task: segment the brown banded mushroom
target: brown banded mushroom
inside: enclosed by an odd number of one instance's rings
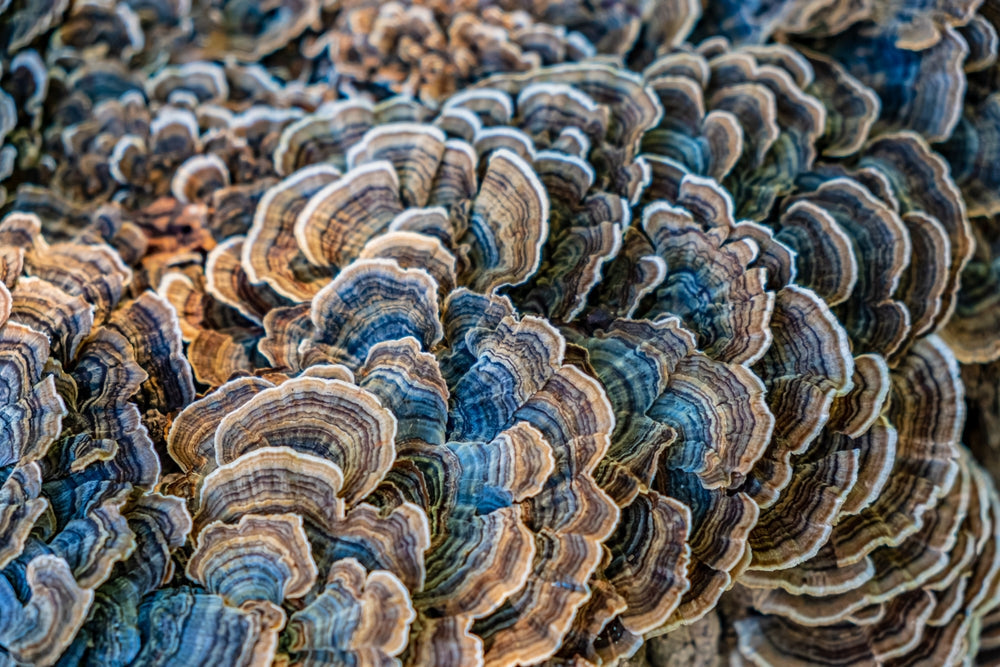
[[[0,205],[0,309],[0,662],[109,665],[218,664],[953,664],[994,660],[1000,561],[994,481],[997,364],[995,282],[997,9],[975,0],[696,2],[689,0],[387,3],[286,0],[261,6],[164,0],[0,1]]]
[[[569,628],[573,610],[586,600],[588,578],[600,559],[599,541],[608,536],[618,512],[589,475],[605,448],[612,418],[598,386],[571,366],[562,366],[563,338],[546,322],[529,317],[518,320],[507,300],[454,290],[440,307],[438,283],[423,268],[404,269],[389,259],[356,259],[314,297],[304,320],[285,334],[298,341],[289,371],[303,373],[276,386],[254,378],[235,379],[184,411],[171,431],[167,447],[189,474],[180,488],[193,488],[198,544],[187,573],[200,582],[213,571],[204,560],[243,550],[231,539],[255,538],[247,517],[302,517],[302,554],[328,584],[306,608],[291,615],[281,645],[297,660],[317,660],[336,651],[380,652],[420,663],[434,656],[464,664],[478,655],[497,665],[553,654]],[[399,633],[373,635],[365,621],[347,631],[315,616],[348,604],[348,590],[363,611],[368,589],[386,591],[383,612],[400,618]],[[279,605],[285,596],[257,589],[253,600]],[[304,420],[321,403],[325,417],[303,432]],[[226,598],[235,609],[252,598]],[[273,647],[261,625],[257,640]],[[290,496],[289,486],[315,490]],[[498,577],[516,564],[517,576]],[[574,470],[571,475],[553,476],[557,469]],[[557,618],[540,621],[555,609]],[[313,505],[312,497],[332,499]]]

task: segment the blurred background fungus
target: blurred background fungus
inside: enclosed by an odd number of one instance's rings
[[[1000,7],[992,0],[607,0],[0,0],[0,665],[332,665],[758,665],[1000,665]]]

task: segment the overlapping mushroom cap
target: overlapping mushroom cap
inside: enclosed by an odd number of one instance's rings
[[[172,317],[168,304],[149,293],[127,302],[120,301],[132,275],[109,246],[79,242],[47,243],[40,235],[41,222],[34,215],[13,213],[0,220],[0,241],[5,267],[0,293],[3,423],[0,572],[4,610],[0,649],[9,660],[34,664],[54,664],[61,656],[91,651],[95,659],[130,661],[138,650],[135,608],[142,596],[167,581],[172,570],[171,551],[183,543],[191,522],[180,500],[149,493],[160,477],[160,464],[140,409],[168,412],[187,400],[192,389],[188,367],[182,357],[170,355]],[[94,618],[119,617],[124,625],[114,628]],[[87,649],[88,635],[103,641]]]
[[[554,654],[570,627],[574,611],[588,598],[588,579],[601,560],[601,543],[615,526],[619,511],[595,483],[591,472],[607,448],[614,416],[598,383],[563,361],[565,342],[544,320],[518,316],[506,298],[482,296],[461,288],[440,296],[441,286],[424,267],[405,268],[392,259],[359,258],[349,264],[307,303],[273,319],[260,347],[276,370],[270,380],[247,377],[231,380],[181,412],[171,429],[167,448],[186,473],[176,484],[191,489],[197,547],[187,565],[188,576],[244,615],[267,604],[275,620],[243,645],[289,654],[294,661],[322,661],[339,652],[403,657],[410,664],[467,664],[484,659],[494,665],[536,660]],[[279,604],[298,597],[307,603],[285,618]],[[341,613],[358,620],[345,625],[333,621]]]
[[[596,480],[623,511],[591,584],[591,599],[562,632],[567,642],[550,641],[542,653],[610,659],[633,652],[643,634],[665,631],[699,619],[752,561],[752,544],[763,550],[757,561],[779,557],[784,541],[809,540],[803,559],[819,548],[840,500],[829,493],[810,527],[789,528],[765,538],[797,506],[816,475],[832,484],[855,483],[860,454],[852,448],[806,457],[830,415],[833,400],[850,390],[854,365],[845,331],[817,294],[794,285],[794,252],[765,226],[735,220],[731,196],[711,179],[688,174],[661,175],[659,184],[672,200],[639,207],[641,224],[630,225],[629,209],[643,198],[644,162],[633,157],[643,131],[660,117],[655,100],[638,107],[639,83],[600,67],[563,67],[527,75],[495,78],[447,103],[431,124],[412,121],[435,118],[411,106],[336,104],[287,128],[273,160],[290,174],[261,197],[248,236],[223,243],[210,254],[204,278],[169,272],[159,290],[181,311],[196,371],[203,382],[219,386],[235,372],[259,371],[266,366],[294,375],[318,364],[342,364],[354,372],[372,353],[372,340],[359,334],[361,323],[400,337],[413,336],[425,351],[439,340],[436,309],[419,306],[433,294],[436,303],[459,284],[481,292],[520,284],[510,294],[523,308],[573,322],[564,331],[574,345],[573,363],[603,385],[617,419],[608,455],[596,468]],[[587,188],[606,187],[600,201],[617,197],[620,241],[607,250],[605,279],[565,308],[545,277],[548,242],[563,215],[551,214],[557,180],[547,180],[541,147],[555,164],[590,166],[582,160],[634,160],[578,184],[574,201],[585,200]],[[197,487],[213,457],[191,445],[173,451],[187,468],[173,488]],[[443,628],[421,620],[418,602],[418,636],[453,637],[465,621]],[[554,80],[561,88],[558,108],[537,85]],[[864,434],[871,416],[846,414],[856,435]],[[859,247],[845,241],[843,263],[857,266]],[[370,128],[379,115],[396,112],[407,120]],[[237,381],[240,396],[259,389],[247,378]],[[622,356],[643,359],[643,365],[621,367]],[[879,356],[866,365],[869,375],[885,365]],[[583,255],[592,270],[601,268],[601,257]],[[489,651],[493,629],[479,621]],[[234,408],[224,402],[220,408],[198,407],[220,415]],[[212,301],[223,303],[222,312],[210,313]],[[412,493],[405,501],[428,506]],[[325,156],[328,163],[299,166]],[[493,132],[486,123],[509,123]],[[574,103],[581,111],[564,121]],[[507,91],[518,93],[516,109]]]
[[[380,110],[362,105],[335,105],[287,129],[274,161],[293,169],[297,161],[328,155],[332,162],[302,167],[264,193],[247,237],[222,244],[208,256],[205,279],[169,273],[159,289],[184,315],[196,373],[204,383],[219,384],[236,370],[253,371],[265,364],[295,374],[319,362],[342,363],[353,370],[372,353],[371,340],[358,334],[359,324],[416,338],[426,350],[437,342],[435,309],[418,306],[430,294],[445,299],[456,283],[480,292],[530,281],[512,295],[529,310],[570,319],[586,309],[587,290],[565,303],[566,289],[546,274],[549,267],[565,272],[565,260],[543,248],[544,241],[579,238],[589,227],[569,227],[576,216],[592,228],[593,215],[614,216],[601,222],[611,244],[603,254],[612,258],[622,247],[617,240],[645,183],[643,163],[633,159],[642,131],[657,119],[660,110],[634,78],[619,75],[604,67],[561,67],[528,76],[494,78],[445,104],[434,124],[388,123],[360,134]],[[739,488],[763,453],[774,421],[763,399],[764,386],[745,365],[760,358],[768,346],[773,295],[765,290],[759,267],[733,296],[743,310],[719,322],[704,321],[696,303],[682,310],[712,351],[708,356],[694,353],[699,341],[674,320],[676,342],[665,341],[655,372],[657,387],[666,383],[680,361],[673,391],[658,391],[640,408],[628,395],[617,396],[621,457],[644,457],[615,472],[620,461],[607,460],[604,486],[634,517],[621,524],[609,557],[623,559],[635,539],[649,552],[641,572],[613,560],[591,584],[617,597],[615,613],[574,627],[572,650],[590,654],[601,627],[630,605],[622,619],[632,636],[692,620],[709,608],[731,581],[731,571],[745,561],[747,533],[756,521],[758,508],[746,493],[729,499],[723,490]],[[696,254],[669,255],[669,213],[650,207],[643,223],[664,254],[646,260],[654,267],[675,265],[677,295],[665,286],[659,312],[680,309],[686,298],[683,276],[700,261]],[[700,214],[686,223],[699,232],[714,225],[733,224],[728,196],[710,182],[690,181],[688,203]],[[728,294],[756,246],[752,240],[732,246],[720,261],[728,264],[717,289]],[[676,428],[684,433],[659,482],[671,491],[636,498],[639,484],[650,484],[656,472],[640,470],[643,463],[656,467],[661,450],[672,442]],[[626,424],[630,410],[654,409],[661,442],[650,452],[642,452],[638,428]],[[205,316],[210,298],[226,306],[263,327],[246,326],[230,334]],[[691,510],[685,503],[697,506],[693,539],[697,544],[697,586],[680,612],[681,597],[687,589]],[[591,277],[581,287],[592,288],[604,258],[585,246],[580,260]],[[212,457],[173,447],[190,467],[178,486],[191,484],[195,467]],[[631,536],[635,524],[651,511],[666,530]],[[654,285],[630,287],[627,263],[622,263],[623,289],[637,302]],[[568,200],[564,177],[586,175]],[[584,158],[621,167],[604,170],[602,179]],[[553,632],[567,634],[572,616],[568,610]],[[509,636],[480,622],[488,646],[493,634]],[[560,643],[549,636],[540,650],[552,654]],[[733,410],[726,401],[752,401],[747,411]],[[575,201],[594,208],[590,216],[566,205]],[[387,290],[399,304],[390,308],[380,301]],[[638,304],[623,303],[619,314],[626,317]],[[817,391],[835,391],[843,376]],[[826,345],[844,345],[835,331]],[[440,127],[466,139],[446,139]],[[558,215],[549,215],[552,200],[560,203]],[[544,84],[555,81],[555,100]],[[202,341],[213,354],[201,358]],[[491,131],[490,122],[511,124]],[[584,568],[584,582],[597,561]],[[518,93],[516,108],[507,91]],[[648,404],[664,392],[655,409]],[[706,370],[714,381],[698,378]]]
[[[961,387],[954,358],[939,339],[931,338],[920,341],[890,374],[885,410],[860,439],[833,432],[820,437],[820,451],[856,455],[859,465],[846,475],[832,469],[821,475],[810,467],[808,452],[796,475],[814,510],[810,518],[828,506],[829,517],[817,527],[825,530],[810,553],[800,550],[806,529],[793,549],[775,550],[768,559],[758,558],[741,581],[751,606],[769,616],[750,615],[737,623],[740,651],[749,659],[770,664],[784,664],[788,660],[820,662],[830,659],[825,642],[845,641],[852,646],[850,661],[887,661],[897,658],[935,655],[942,662],[968,651],[968,643],[974,640],[973,619],[992,608],[997,565],[992,546],[996,535],[990,512],[996,501],[994,486],[982,469],[957,445],[963,413]]]
[[[180,262],[160,273],[159,292],[178,309],[196,373],[206,383],[217,385],[233,371],[253,364],[253,346],[268,311],[310,299],[349,262],[358,258],[393,258],[405,266],[423,266],[433,274],[444,294],[457,284],[485,292],[504,286],[519,286],[517,300],[531,311],[561,320],[581,310],[599,277],[602,266],[619,251],[621,230],[630,223],[629,204],[638,197],[646,178],[645,164],[634,157],[641,134],[658,117],[660,109],[636,79],[599,64],[542,70],[531,77],[499,78],[449,100],[438,115],[397,97],[375,106],[360,102],[331,103],[285,127],[270,159],[284,179],[249,198],[232,199],[233,213],[241,204],[254,210],[246,237],[231,236],[210,251],[204,272]]]
[[[361,0],[334,3],[327,0],[298,0],[284,4],[272,14],[262,13],[237,2],[225,2],[216,11],[194,11],[194,19],[202,33],[194,35],[192,53],[207,59],[278,60],[282,50],[295,49],[300,62],[314,78],[328,79],[335,86],[380,98],[403,93],[435,106],[473,81],[498,72],[525,72],[556,63],[575,62],[601,55],[614,59],[648,60],[662,45],[682,41],[701,11],[695,2],[618,0],[597,4],[582,2],[485,2],[469,0],[434,2],[405,0],[383,3]]]
[[[248,237],[222,244],[210,257],[203,280],[170,273],[160,291],[188,313],[193,348],[214,351],[195,367],[209,385],[265,365],[296,373],[322,361],[359,365],[370,348],[355,349],[354,326],[336,314],[353,308],[390,331],[400,315],[372,308],[387,284],[410,296],[422,290],[446,295],[457,284],[479,292],[506,287],[518,307],[564,322],[576,365],[603,384],[617,419],[610,450],[594,475],[623,513],[590,584],[592,596],[576,616],[559,655],[610,661],[634,652],[643,635],[668,631],[701,618],[742,573],[789,569],[821,555],[844,508],[855,515],[874,502],[894,511],[901,498],[884,489],[897,441],[890,418],[881,416],[890,374],[919,339],[946,319],[971,242],[955,187],[920,137],[903,133],[863,142],[877,109],[876,96],[834,65],[813,57],[821,82],[812,86],[813,65],[789,50],[748,50],[737,57],[708,44],[701,53],[665,56],[646,77],[663,74],[657,101],[636,105],[645,96],[637,82],[600,67],[568,67],[495,77],[447,102],[434,114],[400,102],[330,105],[285,130],[273,163],[288,176],[260,199]],[[687,149],[680,134],[644,132],[678,108],[666,92],[684,84],[672,71],[696,68],[700,57],[721,91],[718,117],[734,143],[716,170],[659,153]],[[830,158],[858,154],[849,166],[816,162],[826,101],[834,97],[839,85],[853,92],[863,111],[844,106],[824,154]],[[740,102],[756,90],[776,134],[748,163],[741,137],[756,137]],[[357,274],[354,263],[389,258],[406,271],[423,267],[434,283]],[[216,299],[258,324],[232,326],[221,340],[204,306]],[[571,256],[591,276],[569,300],[567,268]],[[611,243],[594,244],[593,210],[604,216]],[[415,626],[422,634],[446,632],[418,615]],[[648,358],[649,374],[620,359]],[[413,307],[407,317],[426,323],[432,316]],[[736,220],[736,211],[763,219],[764,224]],[[320,333],[323,317],[333,317],[333,333]],[[710,176],[727,179],[732,196]],[[511,183],[514,199],[496,188]],[[343,290],[358,279],[357,295]],[[500,238],[498,230],[526,230]]]

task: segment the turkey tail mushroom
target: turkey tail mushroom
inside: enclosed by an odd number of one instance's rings
[[[549,1],[212,0],[0,0],[0,663],[51,665],[624,665],[991,665],[1000,653],[1000,546],[997,256],[1000,10],[980,0]]]

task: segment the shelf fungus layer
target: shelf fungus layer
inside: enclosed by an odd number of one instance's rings
[[[556,1],[184,0],[0,0],[0,664],[142,666],[527,665],[988,665],[1000,661],[1000,259],[1000,10],[983,0]]]

